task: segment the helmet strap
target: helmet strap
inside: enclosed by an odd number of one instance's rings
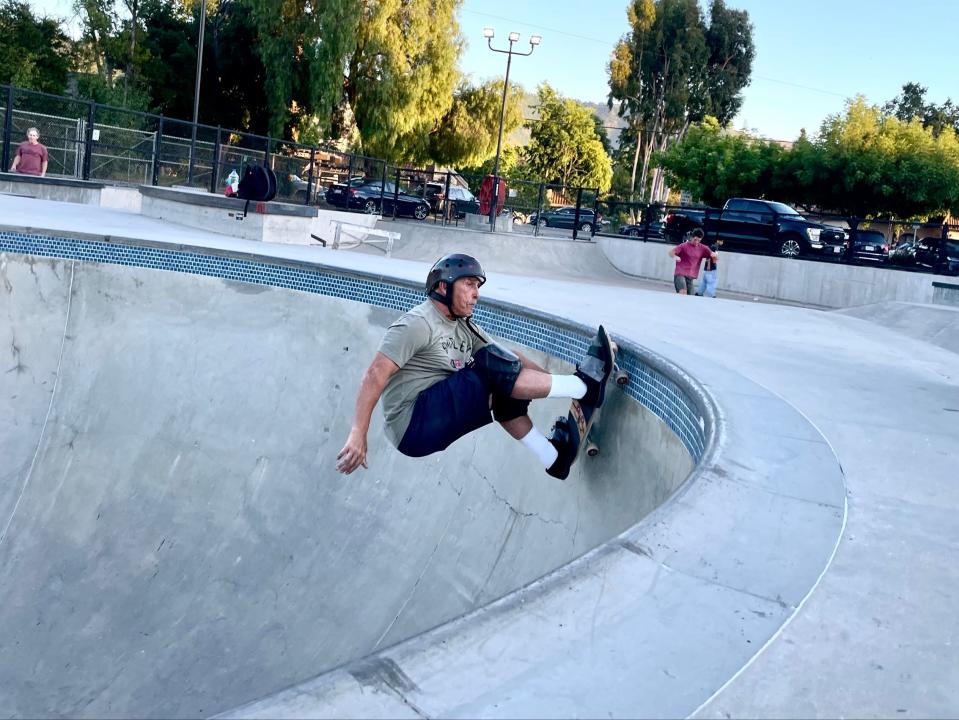
[[[430,298],[443,304],[447,307],[452,318],[455,320],[461,319],[461,317],[455,314],[452,307],[453,295],[453,285],[456,281],[455,279],[451,282],[443,281],[446,285],[447,295],[439,294],[437,287],[430,291],[429,296]]]

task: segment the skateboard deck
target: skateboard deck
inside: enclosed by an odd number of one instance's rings
[[[600,393],[596,402],[592,403],[576,399],[572,400],[566,418],[558,418],[557,423],[565,422],[566,428],[573,446],[572,460],[571,465],[575,463],[584,449],[591,458],[599,453],[599,446],[589,439],[590,431],[597,420],[605,398],[607,384],[611,376],[615,377],[618,385],[623,386],[629,379],[620,371],[616,364],[617,346],[608,336],[603,326],[599,326],[597,333],[591,341],[584,359],[578,367],[579,371],[600,383]]]

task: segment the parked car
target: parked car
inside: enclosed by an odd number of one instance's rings
[[[410,187],[410,194],[422,197],[430,206],[432,212],[437,213],[442,211],[443,203],[445,196],[445,184],[433,182],[419,182]]]
[[[937,274],[950,275],[959,275],[959,239],[936,237],[919,238],[915,246],[915,263],[917,267],[931,271]]]
[[[585,232],[595,233],[603,222],[602,216],[597,214],[590,208],[580,208],[577,225],[576,206],[566,206],[555,209],[548,210],[530,215],[529,222],[544,227],[550,227],[572,229],[576,225],[580,231]]]
[[[739,247],[767,252],[785,258],[793,258],[809,254],[841,259],[849,235],[845,230],[808,220],[792,207],[778,202],[744,198],[730,198],[721,211],[707,210],[704,219],[704,230],[709,240],[716,238],[722,239],[727,247]]]
[[[687,234],[695,229],[703,229],[706,209],[699,210],[690,208],[672,210],[666,215],[664,225],[664,237],[671,243],[680,243],[684,241]]]
[[[325,193],[328,204],[349,209],[360,209],[369,214],[378,214],[389,215],[393,214],[395,205],[397,215],[408,215],[420,220],[427,218],[431,210],[429,203],[422,198],[402,191],[392,182],[383,183],[378,180],[366,180],[355,186],[351,180],[350,185],[332,184]]]
[[[451,216],[459,219],[465,217],[466,213],[479,214],[479,202],[469,189],[456,185],[451,185],[449,189],[449,201],[453,204],[452,214]]]
[[[887,262],[889,256],[888,243],[883,232],[876,230],[859,230],[852,233],[847,249],[843,256],[843,260],[850,263],[869,262],[883,263]]]
[[[293,191],[292,193],[294,202],[301,203],[305,203],[307,199],[308,181],[299,177],[295,174],[289,174],[287,178]],[[316,194],[316,184],[314,181],[312,192]]]
[[[664,223],[661,221],[654,221],[649,223],[648,227],[644,227],[643,223],[622,225],[619,229],[619,234],[634,237],[643,237],[645,232],[648,239],[662,240],[664,237]]]

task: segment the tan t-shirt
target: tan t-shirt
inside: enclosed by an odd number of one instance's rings
[[[473,322],[469,323],[479,334],[474,333],[463,319],[454,321],[446,319],[429,299],[402,316],[389,327],[378,350],[399,366],[400,370],[391,377],[382,395],[382,403],[388,437],[394,446],[398,446],[411,420],[414,404],[420,392],[465,367],[475,352],[490,342],[489,336]]]

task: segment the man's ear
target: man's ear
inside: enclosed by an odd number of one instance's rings
[[[437,292],[445,297],[447,293],[447,286],[445,281],[440,281],[437,286]]]

